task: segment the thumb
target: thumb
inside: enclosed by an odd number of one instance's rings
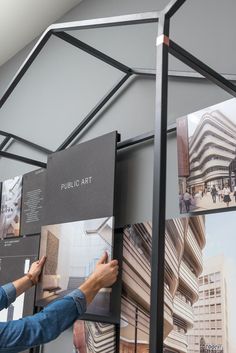
[[[39,266],[42,266],[43,267],[46,261],[46,256],[43,256],[39,261]]]
[[[98,264],[103,264],[107,262],[108,258],[108,254],[105,250],[105,252],[100,258],[97,263]]]

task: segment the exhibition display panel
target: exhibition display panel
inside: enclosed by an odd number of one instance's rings
[[[30,235],[41,232],[42,221],[44,204],[45,195],[46,177],[46,173],[45,169],[39,169],[37,170],[23,175],[23,183],[22,206],[22,215],[21,220],[20,233],[22,236],[26,235]]]
[[[114,147],[115,151],[154,139],[153,220],[124,227],[121,322],[119,326],[116,322],[116,339],[120,328],[120,340],[115,349],[123,353],[166,352],[203,353],[207,352],[228,353],[234,352],[233,324],[227,308],[231,300],[228,295],[227,285],[234,294],[234,280],[232,270],[228,266],[228,261],[235,266],[234,239],[229,235],[227,241],[225,232],[233,234],[231,226],[234,213],[223,213],[219,216],[207,214],[230,209],[234,204],[235,173],[233,151],[234,141],[234,124],[225,113],[213,112],[211,108],[203,112],[196,125],[204,123],[205,127],[188,130],[186,117],[180,118],[177,123],[180,188],[179,205],[182,213],[195,212],[195,217],[165,220],[166,180],[166,135],[176,131],[175,127],[167,127],[168,75],[169,53],[233,96],[236,96],[236,86],[206,65],[169,38],[169,28],[171,19],[186,0],[172,0],[162,11],[53,25],[48,28],[39,40],[12,81],[1,99],[0,106],[4,104],[18,83],[48,40],[53,35],[121,70],[124,74],[118,83],[94,108],[79,124],[58,148],[62,153],[49,156],[46,186],[48,201],[44,206],[47,211],[43,218],[41,244],[42,253],[49,254],[50,260],[44,270],[42,281],[38,289],[38,293],[54,291],[55,296],[67,291],[79,279],[74,277],[73,267],[81,270],[76,272],[80,274],[79,280],[90,272],[82,262],[77,262],[68,267],[66,275],[59,271],[64,228],[69,232],[72,243],[76,245],[76,241],[84,242],[86,248],[88,238],[92,243],[90,230],[101,251],[105,248],[112,254],[115,250],[116,236],[109,236],[114,228],[114,179],[106,188],[101,179],[101,189],[105,194],[97,193],[92,173],[85,173],[75,178],[67,174],[62,178],[63,174],[78,167],[67,159],[63,159],[63,153],[70,154],[70,149],[65,150],[78,136],[94,117],[125,83],[131,77],[135,75],[156,77],[156,105],[155,130],[119,143]],[[156,43],[157,65],[155,70],[136,70],[128,67],[82,42],[65,32],[69,30],[125,25],[158,22],[158,34]],[[74,340],[79,352],[93,352],[99,348],[99,341],[104,339],[107,351],[112,352],[113,326],[107,320],[106,324],[99,322],[99,317],[105,322],[109,316],[92,316],[87,323],[75,323],[80,332],[78,342],[75,333]],[[41,162],[0,151],[1,156],[16,159],[36,166],[47,167]],[[100,205],[106,203],[103,195],[109,195],[108,204],[112,211],[104,214]],[[215,174],[210,180],[205,178],[208,172],[215,173],[216,169],[221,172],[229,169],[229,176]],[[215,145],[206,145],[208,131],[214,136]],[[18,235],[11,223],[10,231],[1,237]],[[205,128],[206,136],[201,145],[197,141]],[[219,194],[224,185],[228,190],[228,198]],[[78,239],[73,239],[75,226],[79,230]],[[89,265],[92,270],[95,258],[92,253]],[[208,147],[215,151],[212,159],[208,154]],[[223,102],[221,107],[230,104],[234,104],[234,100]],[[84,159],[80,156],[81,164],[78,172],[82,171]],[[205,180],[190,184],[200,176]],[[89,203],[89,189],[93,197],[93,202]],[[207,206],[199,202],[208,197]],[[227,155],[221,153],[219,146],[223,147]],[[215,126],[224,121],[223,127]],[[199,152],[192,161],[192,154]],[[201,199],[195,200],[202,191]],[[82,197],[77,204],[79,192]],[[229,159],[232,159],[232,164],[228,165]],[[193,148],[194,142],[199,149]],[[196,213],[205,214],[205,218]],[[203,152],[202,147],[206,156],[200,156]],[[101,175],[106,176],[104,169]],[[70,210],[64,219],[67,209]],[[45,300],[41,294],[40,300]]]
[[[177,119],[177,135],[178,157],[179,183],[179,201],[180,213],[187,213],[211,210],[216,210],[236,206],[236,120],[235,115],[236,103],[236,99],[234,98],[190,114],[188,116]]]
[[[170,219],[166,222],[165,283],[165,296],[164,301],[169,313],[165,322],[164,341],[164,346],[167,351],[184,351],[188,353],[207,352],[227,353],[236,351],[234,312],[234,300],[236,292],[236,282],[235,271],[236,265],[234,228],[235,224],[235,211],[216,215],[194,216],[187,218]]]
[[[15,178],[3,181],[1,188],[1,203],[0,226],[0,238],[5,238],[19,236],[20,232],[21,205],[22,193],[22,176],[16,176]]]
[[[49,156],[46,178],[44,208],[42,225],[40,248],[40,257],[46,255],[48,260],[43,271],[41,279],[37,287],[36,305],[42,307],[79,287],[89,276],[93,271],[99,258],[107,251],[109,260],[113,258],[116,241],[114,235],[114,195],[117,133],[113,132],[77,145],[64,151],[57,152]],[[89,305],[85,314],[81,319],[118,323],[120,314],[120,296],[119,285],[114,287],[102,289],[96,296],[93,302]]]
[[[33,235],[35,236],[24,238],[20,237],[16,238],[6,239],[0,241],[0,285],[3,285],[7,283],[12,282],[17,279],[24,276],[28,272],[30,267],[32,263],[38,259],[39,243],[39,235]],[[29,290],[17,298],[15,302],[11,304],[9,308],[5,309],[0,312],[0,321],[16,320],[24,316],[32,315],[34,311],[35,288],[34,287]]]
[[[1,225],[4,239],[0,242],[0,285],[11,282],[27,273],[32,262],[46,254],[47,260],[38,284],[35,301],[35,288],[19,296],[16,301],[7,309],[0,312],[0,321],[17,320],[24,316],[33,314],[35,306],[40,308],[76,289],[85,281],[94,270],[97,262],[106,251],[109,260],[114,257],[121,261],[122,247],[122,232],[114,232],[114,198],[116,155],[118,136],[115,131],[95,139],[49,156],[48,166],[47,170],[42,169],[2,182]],[[113,287],[101,289],[81,319],[87,320],[75,323],[73,341],[76,349],[80,346],[83,351],[100,352],[115,352],[117,348],[116,329],[115,323],[119,323],[120,317],[121,284],[119,280]],[[11,231],[12,221],[18,219],[17,232]],[[5,223],[6,211],[10,222]],[[34,234],[41,230],[41,235]],[[78,336],[78,331],[84,334]]]
[[[67,294],[81,285],[89,276],[94,271],[95,266],[102,254],[106,251],[110,259],[113,257],[113,217],[108,218],[102,218],[84,221],[74,222],[45,226],[42,227],[40,250],[40,257],[46,255],[48,260],[45,265],[43,272],[42,277],[37,289],[36,305],[43,307],[49,303]],[[107,288],[102,290],[98,293],[93,301],[87,308],[86,315],[105,316],[111,317],[110,309],[112,289]]]

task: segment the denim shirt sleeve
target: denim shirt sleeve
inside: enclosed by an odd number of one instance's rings
[[[4,309],[5,308],[9,307],[9,305],[15,301],[16,297],[16,290],[13,284],[11,283],[9,283],[1,287],[0,288],[0,310]]]
[[[48,342],[56,338],[61,333],[72,325],[86,310],[86,298],[82,291],[78,289],[72,292],[68,295],[50,304],[42,311],[32,316],[29,316],[19,320],[10,321],[6,323],[0,323],[0,353],[16,353],[25,350],[30,347],[37,346]]]

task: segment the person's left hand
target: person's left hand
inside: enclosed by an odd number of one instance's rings
[[[28,273],[31,275],[34,282],[37,283],[38,281],[46,260],[46,256],[43,256],[41,259],[35,262],[33,262],[30,268]]]

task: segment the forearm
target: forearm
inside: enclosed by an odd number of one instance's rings
[[[9,283],[1,287],[0,288],[0,310],[5,309],[3,308],[8,308],[11,303],[15,301],[16,297],[16,290],[13,284],[11,283]]]
[[[101,288],[101,286],[98,280],[92,275],[78,288],[85,294],[87,305],[90,304],[98,292]]]
[[[16,290],[16,295],[17,297],[32,287],[33,283],[27,276],[24,276],[20,278],[13,282],[13,284]]]
[[[19,352],[28,348],[31,347],[46,343],[54,339],[61,333],[72,325],[86,310],[86,302],[84,294],[78,290],[71,293],[71,294],[49,305],[41,312],[32,316],[26,317],[20,320],[12,321],[5,323],[0,323],[0,353],[9,352],[9,348],[12,348],[11,353]]]

